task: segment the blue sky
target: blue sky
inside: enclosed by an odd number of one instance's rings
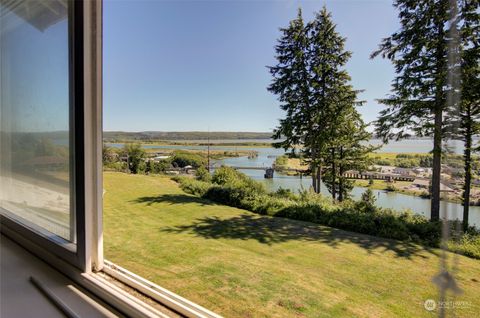
[[[305,20],[309,20],[325,4],[332,13],[338,31],[347,38],[346,48],[354,54],[347,66],[355,88],[366,90],[360,97],[368,102],[360,110],[366,122],[374,120],[382,107],[374,101],[388,94],[394,73],[390,62],[380,59],[370,60],[369,55],[377,46],[380,40],[398,29],[397,15],[390,1],[366,1],[360,0],[338,1],[119,1],[105,0],[104,5],[104,130],[143,131],[271,131],[283,115],[275,96],[265,90],[271,80],[266,65],[275,65],[274,46],[280,34],[278,29],[287,25],[290,20],[295,17],[298,6],[302,7]]]

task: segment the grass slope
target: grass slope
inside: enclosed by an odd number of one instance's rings
[[[133,175],[107,172],[105,176],[104,218],[105,258],[227,317],[427,317],[436,316],[423,308],[424,299],[437,299],[437,292],[430,279],[438,272],[440,250],[428,250],[416,245],[387,240],[334,229],[310,223],[256,215],[243,210],[220,205],[185,194],[178,187],[176,183],[165,177]],[[455,299],[467,303],[456,310],[457,317],[473,317],[480,312],[480,261],[458,256],[458,282],[464,293]]]

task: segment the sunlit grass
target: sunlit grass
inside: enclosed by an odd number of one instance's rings
[[[239,209],[223,206],[183,193],[174,182],[165,177],[133,175],[107,172],[105,176],[104,220],[105,252],[106,258],[143,276],[226,317],[429,317],[433,315],[424,309],[423,302],[427,298],[437,299],[437,292],[430,279],[439,271],[439,250],[429,250],[417,245],[382,239],[334,229],[306,222],[261,216]],[[458,282],[464,293],[455,299],[467,303],[456,310],[457,317],[474,317],[480,310],[480,261],[458,256]]]

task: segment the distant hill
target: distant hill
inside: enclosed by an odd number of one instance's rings
[[[242,139],[246,140],[265,139],[270,139],[273,133],[269,132],[203,132],[199,131],[181,132],[164,132],[156,131],[134,132],[111,131],[103,132],[103,140],[109,142],[122,141],[126,141],[130,140],[135,141],[146,141],[169,140],[208,140],[206,139],[215,140],[235,140]]]

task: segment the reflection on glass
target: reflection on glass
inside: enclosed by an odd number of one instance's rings
[[[0,59],[1,63],[0,120],[0,211],[8,214],[21,222],[39,227],[70,241],[75,241],[73,226],[73,210],[71,202],[71,193],[69,113],[69,60],[67,2],[55,0],[45,1],[8,1],[0,0]]]

